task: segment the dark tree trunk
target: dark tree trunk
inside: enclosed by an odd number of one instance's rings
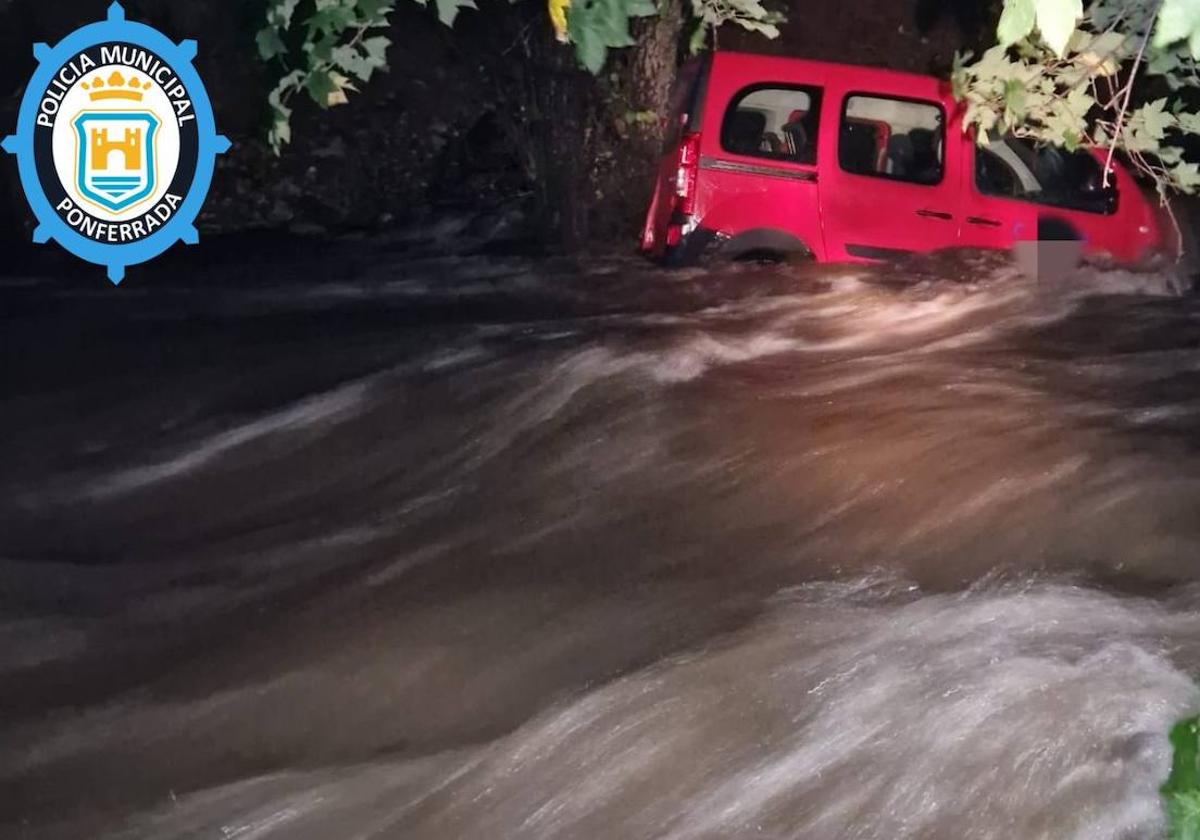
[[[520,83],[500,92],[509,101],[508,120],[532,184],[536,223],[543,238],[574,251],[599,241],[632,242],[648,200],[662,140],[663,122],[668,114],[683,27],[683,0],[663,0],[658,16],[634,22],[635,47],[613,52],[600,80],[579,69],[572,47],[553,42],[544,23],[540,3],[499,12],[521,32],[516,37],[522,61],[511,62],[517,51],[509,52],[504,70],[497,66],[496,79],[517,77]],[[656,120],[627,122],[626,113],[654,112]]]
[[[535,235],[544,242],[574,250],[588,241],[591,203],[590,170],[592,127],[599,101],[596,81],[577,66],[572,48],[554,41],[543,4],[502,1],[481,3],[481,13],[474,23],[479,26],[476,60],[481,62],[492,87],[497,121],[512,148],[527,181]]]
[[[635,114],[653,114],[654,118],[629,122],[628,136],[617,150],[619,164],[615,174],[624,182],[617,186],[611,208],[618,235],[632,242],[652,191],[667,121],[670,117],[671,94],[679,61],[684,24],[683,0],[660,0],[658,16],[634,22],[633,34],[637,44],[630,48],[623,76],[628,109]]]
[[[657,143],[661,141],[661,120],[668,116],[671,90],[678,61],[684,20],[682,0],[661,0],[658,16],[639,20],[634,24],[633,33],[637,44],[632,48],[629,75],[630,99],[635,111],[652,111],[660,117],[660,122],[653,124],[639,124],[636,133],[642,140]]]
[[[591,174],[592,144],[592,120],[597,102],[595,82],[575,66],[573,52],[551,42],[546,45],[535,66],[532,97],[536,109],[531,127],[536,161],[535,188],[539,223],[553,240],[557,240],[568,250],[577,250],[585,246],[589,238],[593,194]]]

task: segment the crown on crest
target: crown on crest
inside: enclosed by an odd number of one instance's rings
[[[89,90],[89,97],[92,101],[113,100],[127,100],[140,102],[144,95],[143,91],[149,90],[152,86],[152,82],[147,81],[143,84],[141,80],[134,75],[127,80],[119,71],[115,71],[105,80],[99,75],[95,76],[90,82],[85,82],[81,85],[85,90]]]

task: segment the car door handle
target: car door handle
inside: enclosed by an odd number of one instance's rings
[[[926,209],[916,210],[916,215],[929,218],[935,218],[945,220],[953,220],[953,215],[949,213]]]
[[[1000,221],[982,217],[974,216],[969,216],[966,221],[970,224],[975,225],[997,227],[999,227],[1003,224]]]

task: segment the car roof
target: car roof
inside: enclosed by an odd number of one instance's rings
[[[712,72],[763,76],[765,82],[770,76],[808,75],[818,79],[823,79],[831,75],[837,75],[848,84],[871,84],[873,80],[886,81],[893,85],[908,82],[926,88],[931,82],[950,89],[947,80],[932,76],[869,66],[796,58],[784,56],[726,51],[712,52]]]

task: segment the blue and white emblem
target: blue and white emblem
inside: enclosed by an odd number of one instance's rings
[[[78,147],[76,185],[80,196],[114,213],[122,212],[150,197],[157,187],[155,146],[161,121],[150,112],[85,111],[73,120]]]
[[[107,268],[110,281],[120,283],[127,267],[155,258],[179,241],[192,245],[199,240],[194,224],[209,190],[217,156],[228,149],[229,141],[217,134],[211,105],[202,82],[191,63],[196,53],[195,41],[173,42],[152,27],[126,20],[122,5],[112,2],[105,20],[82,27],[53,47],[35,43],[33,51],[39,63],[22,100],[16,133],[3,140],[3,149],[17,156],[22,186],[38,223],[32,238],[42,244],[52,239],[80,258]]]

